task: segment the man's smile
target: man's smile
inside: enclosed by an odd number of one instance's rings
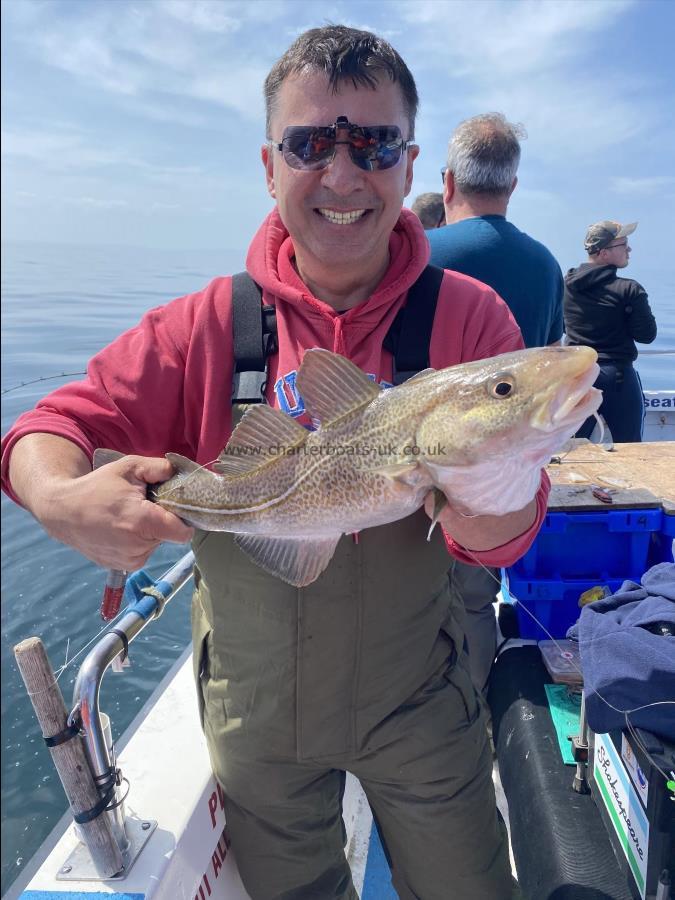
[[[341,211],[329,208],[316,208],[316,212],[332,224],[343,225],[351,225],[358,221],[370,211],[366,209],[357,209]]]

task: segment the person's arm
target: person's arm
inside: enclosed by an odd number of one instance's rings
[[[489,551],[501,546],[528,531],[536,520],[536,502],[534,498],[523,509],[501,516],[463,516],[449,506],[440,514],[439,520],[444,530],[453,541],[467,550],[477,552]]]
[[[635,289],[626,308],[628,328],[629,333],[632,339],[640,343],[648,344],[653,342],[657,335],[657,328],[656,321],[649,305],[647,293],[636,283]]]
[[[216,290],[228,289],[225,282],[202,293],[178,300],[146,314],[140,324],[119,337],[89,362],[87,379],[66,385],[42,399],[35,409],[22,415],[2,440],[2,488],[11,498],[25,506],[55,538],[69,544],[102,566],[130,570],[142,564],[161,540],[185,542],[193,532],[178,519],[145,499],[146,484],[166,480],[174,471],[162,455],[170,450],[206,463],[217,455],[229,434],[229,416],[222,406],[222,387],[231,383],[230,352],[223,337],[222,367],[215,365],[208,352],[210,337],[228,333],[227,304],[216,303]],[[96,448],[111,448],[132,455],[92,472],[90,461]]]
[[[535,498],[519,510],[502,516],[463,516],[449,505],[444,508],[439,517],[449,551],[452,555],[464,563],[499,567],[511,565],[527,551],[533,542],[546,515],[550,481],[546,472],[542,470],[540,486]],[[429,517],[433,516],[434,497],[430,494],[425,501],[425,509]]]
[[[139,568],[162,541],[182,543],[190,540],[193,531],[179,519],[146,499],[146,484],[164,481],[174,473],[167,459],[130,456],[92,472],[88,456],[77,445],[62,437],[51,434],[32,433],[21,438],[14,446],[9,463],[9,478],[15,496],[33,515],[52,537],[75,548],[89,559],[104,567],[129,571]]]

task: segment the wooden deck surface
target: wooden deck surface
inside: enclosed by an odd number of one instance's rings
[[[675,514],[675,442],[668,441],[648,443],[616,444],[611,452],[586,440],[576,439],[570,442],[573,448],[561,452],[547,467],[552,486],[548,509],[588,509],[611,508],[611,506],[594,497],[592,491],[594,486],[600,487],[610,494],[614,505],[623,508],[646,508],[662,506],[668,513]]]

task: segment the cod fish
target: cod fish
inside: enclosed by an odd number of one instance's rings
[[[347,359],[322,349],[306,350],[296,383],[316,430],[310,431],[286,414],[265,404],[247,409],[212,471],[176,454],[166,453],[177,474],[149,490],[149,498],[197,528],[235,533],[235,542],[260,567],[297,587],[312,583],[328,565],[341,536],[400,519],[418,510],[430,490],[441,489],[453,506],[472,515],[500,515],[523,507],[537,493],[541,466],[600,404],[602,393],[592,387],[598,372],[595,350],[584,347],[551,347],[513,352],[436,371],[428,369],[399,386],[383,390]],[[121,455],[99,449],[94,457],[97,466]]]

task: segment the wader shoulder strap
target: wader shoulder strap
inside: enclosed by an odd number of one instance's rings
[[[409,290],[405,304],[398,312],[382,344],[393,356],[393,384],[400,384],[419,372],[429,367],[429,348],[439,291],[444,272],[441,268],[429,264]]]
[[[262,305],[262,289],[245,271],[232,276],[232,317],[234,357],[235,361],[233,379],[232,403],[249,403],[264,402],[264,389],[266,378],[266,359],[274,351],[276,344],[276,320],[274,307]]]
[[[264,402],[267,357],[277,350],[275,307],[262,306],[262,290],[245,271],[234,276],[232,280],[232,302],[233,342],[235,361],[232,398],[232,403],[249,403]],[[429,349],[437,301],[444,270],[429,264],[409,290],[405,305],[399,310],[383,342],[383,346],[393,354],[393,382],[398,385],[429,366]]]

